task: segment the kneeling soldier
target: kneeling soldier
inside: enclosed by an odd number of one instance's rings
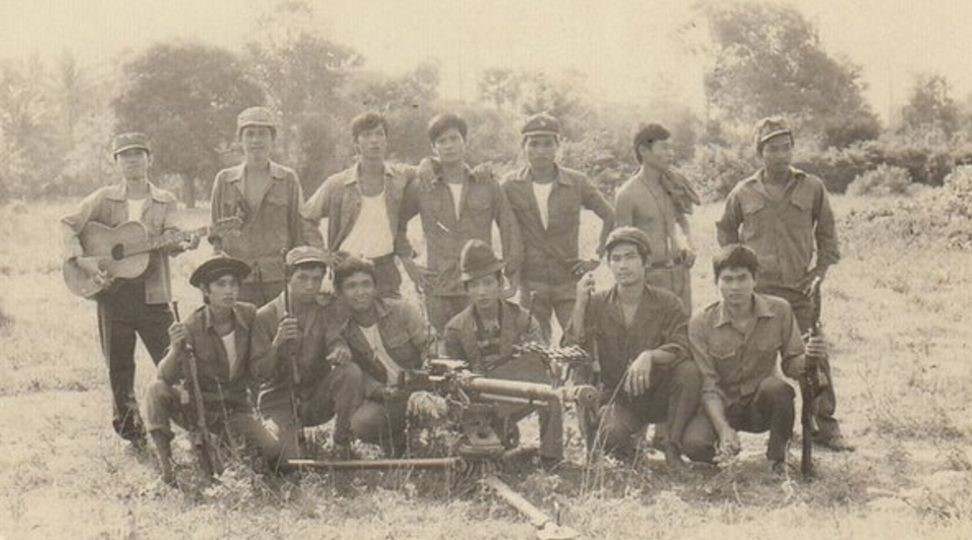
[[[175,387],[180,381],[192,386],[188,357],[191,353],[195,357],[198,382],[201,391],[206,420],[211,432],[220,434],[221,443],[232,442],[242,437],[245,444],[256,448],[274,466],[279,454],[279,446],[276,439],[260,422],[246,396],[252,368],[250,350],[251,333],[256,317],[256,308],[252,304],[237,302],[241,282],[249,272],[249,267],[242,261],[217,255],[199,266],[190,277],[190,283],[202,290],[205,304],[190,315],[184,323],[176,322],[169,327],[170,349],[159,365],[157,380],[149,386],[146,398],[146,424],[157,451],[164,482],[174,484],[170,442],[173,436],[171,425],[172,421],[187,429],[194,429],[186,410],[179,391]]]
[[[766,454],[772,474],[784,474],[787,445],[791,437],[794,423],[794,389],[775,374],[777,358],[781,358],[782,372],[794,379],[799,379],[805,367],[804,346],[794,314],[789,304],[783,299],[754,292],[759,266],[757,255],[749,247],[730,243],[713,259],[713,272],[722,299],[710,305],[691,319],[689,337],[694,357],[703,375],[702,410],[689,424],[683,439],[685,454],[695,461],[712,461],[718,452],[722,457],[739,453],[740,445],[736,430],[757,433],[770,432]],[[822,356],[827,353],[822,337],[809,339],[806,350]]]
[[[259,413],[271,421],[281,441],[282,459],[298,458],[301,429],[322,424],[335,417],[333,439],[336,455],[349,456],[352,441],[351,416],[361,403],[361,370],[351,361],[351,354],[340,333],[342,325],[331,313],[329,300],[322,297],[319,292],[326,272],[326,254],[318,248],[303,246],[291,249],[286,256],[287,290],[258,310],[253,349],[257,372],[263,381],[258,398]]]
[[[377,272],[373,262],[355,257],[347,257],[334,268],[334,288],[351,314],[343,333],[351,351],[353,360],[363,371],[363,388],[365,400],[351,418],[352,431],[362,441],[381,445],[387,456],[400,456],[405,449],[406,408],[409,394],[397,388],[402,370],[421,368],[428,340],[428,326],[415,308],[403,301],[379,296]]]
[[[665,451],[666,464],[674,468],[683,468],[680,443],[684,429],[698,408],[701,380],[698,369],[689,357],[686,329],[687,316],[680,300],[673,293],[647,284],[646,273],[651,264],[649,240],[643,231],[634,227],[620,227],[610,234],[605,246],[608,264],[616,283],[610,290],[594,292],[594,277],[589,273],[578,283],[577,300],[565,339],[565,343],[582,345],[601,365],[602,404],[595,427],[582,418],[584,433],[596,434],[590,449],[596,449],[599,442],[605,451],[623,459],[633,459],[636,449],[635,436],[642,436],[648,423],[668,422],[669,436]]]
[[[547,344],[538,323],[527,310],[504,298],[513,291],[504,290],[503,262],[496,258],[489,245],[479,240],[470,240],[463,248],[460,259],[461,279],[470,304],[449,321],[445,330],[444,348],[447,356],[467,361],[472,371],[494,378],[539,382],[538,375],[548,382],[544,366],[537,360],[532,366],[525,357],[513,358],[513,345],[531,342]],[[540,456],[545,465],[551,466],[563,460],[563,405],[558,401],[549,403],[539,410],[540,422]],[[512,416],[514,422],[534,412],[537,407],[527,406]]]

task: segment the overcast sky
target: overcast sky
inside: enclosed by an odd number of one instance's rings
[[[447,97],[474,98],[476,73],[487,67],[547,68],[556,71],[569,68],[587,73],[591,92],[615,101],[642,100],[663,91],[674,92],[693,108],[701,107],[701,64],[683,53],[673,38],[673,31],[691,22],[690,2],[685,0],[387,0],[316,0],[315,4],[328,37],[358,49],[367,59],[369,68],[389,72],[401,72],[430,57],[442,61],[443,92]],[[70,48],[86,63],[106,62],[126,49],[138,51],[157,41],[181,38],[238,48],[255,28],[257,16],[273,0],[0,0],[0,58],[23,57],[36,52],[48,58]],[[972,92],[972,73],[967,60],[972,50],[972,2],[941,0],[805,0],[794,3],[819,29],[824,46],[832,53],[846,55],[862,66],[869,89],[866,95],[879,114],[886,117],[890,102],[900,106],[914,72],[936,72],[946,75],[954,85],[954,97],[963,99]]]

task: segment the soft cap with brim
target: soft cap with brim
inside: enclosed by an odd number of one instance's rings
[[[201,288],[218,279],[224,275],[229,274],[236,276],[239,280],[243,280],[251,271],[250,267],[243,261],[223,255],[217,255],[207,260],[197,267],[190,277],[190,284],[195,287]]]
[[[617,244],[624,243],[630,243],[636,245],[640,253],[647,255],[651,254],[650,242],[646,234],[641,230],[632,226],[623,226],[612,231],[608,237],[605,244],[605,253],[609,253]]]
[[[468,241],[461,252],[460,263],[461,274],[460,279],[463,283],[492,274],[504,268],[504,263],[496,257],[491,248],[488,244],[481,240],[475,239]]]
[[[292,248],[286,255],[285,260],[286,267],[292,268],[298,265],[309,263],[317,263],[327,267],[329,258],[325,252],[319,248],[304,245]]]
[[[237,120],[237,131],[238,135],[245,127],[255,126],[268,127],[275,130],[277,126],[276,120],[273,113],[267,107],[251,107],[246,109],[239,114]]]
[[[141,149],[148,153],[151,153],[147,137],[144,133],[136,132],[128,132],[119,134],[114,138],[112,148],[112,155],[115,156],[120,153],[130,149]]]

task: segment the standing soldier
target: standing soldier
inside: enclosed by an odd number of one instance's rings
[[[446,325],[444,345],[447,356],[467,361],[472,371],[496,378],[535,382],[538,370],[548,380],[546,369],[538,360],[528,365],[523,357],[513,357],[513,345],[534,342],[546,345],[546,341],[537,322],[527,310],[504,298],[503,262],[497,259],[489,245],[479,240],[470,240],[463,249],[461,256],[461,280],[471,303]],[[551,400],[546,407],[539,408],[540,426],[540,455],[542,463],[549,468],[563,461],[563,404],[558,400]],[[512,417],[517,420],[533,413],[536,407],[526,405]]]
[[[692,211],[692,207],[701,201],[686,179],[670,169],[674,156],[669,130],[658,124],[651,123],[644,126],[635,135],[633,144],[635,156],[641,167],[638,173],[620,187],[615,197],[616,218],[617,226],[633,226],[642,230],[649,239],[653,263],[645,277],[649,284],[668,290],[680,298],[687,314],[691,314],[691,280],[689,270],[695,261],[695,250],[688,216]]]
[[[146,393],[146,423],[158,455],[163,481],[168,484],[175,484],[171,450],[172,422],[192,431],[197,425],[188,420],[196,414],[185,409],[176,386],[181,381],[188,390],[193,384],[189,377],[197,377],[207,424],[219,435],[220,443],[232,444],[236,442],[258,449],[273,469],[278,465],[279,446],[276,439],[261,423],[247,398],[247,389],[252,370],[250,348],[256,313],[256,306],[236,301],[242,279],[251,271],[243,261],[217,255],[200,265],[190,277],[190,284],[202,290],[204,305],[192,313],[183,323],[177,322],[170,325],[169,334],[172,346],[158,367],[158,377]],[[187,364],[191,353],[196,363],[195,376]]]
[[[309,199],[301,211],[308,228],[304,235],[311,243],[323,247],[317,228],[322,217],[328,219],[327,248],[333,253],[341,251],[370,260],[374,265],[378,293],[385,297],[399,297],[401,275],[395,263],[396,256],[408,268],[414,266],[412,251],[400,219],[405,187],[414,174],[414,167],[393,166],[385,161],[387,149],[388,127],[386,119],[377,112],[368,112],[357,116],[351,122],[352,138],[360,159],[353,166],[328,178]]]
[[[428,316],[436,331],[441,334],[447,322],[467,305],[467,300],[459,278],[459,259],[462,248],[470,239],[478,239],[492,245],[492,229],[494,222],[498,225],[504,254],[507,258],[506,274],[515,290],[518,285],[519,257],[522,252],[516,223],[505,195],[498,182],[489,175],[476,175],[465,162],[467,127],[466,120],[450,112],[435,116],[429,123],[428,134],[433,151],[438,159],[438,166],[428,171],[420,171],[419,178],[406,188],[402,214],[402,228],[416,213],[420,215],[426,243],[428,269],[415,267],[411,278],[424,293]]]
[[[151,252],[147,271],[139,278],[114,280],[99,267],[96,259],[86,256],[79,236],[89,222],[115,227],[129,221],[137,220],[144,225],[149,235],[154,236],[176,231],[175,220],[177,201],[174,195],[153,185],[147,178],[152,155],[146,136],[141,133],[122,133],[113,140],[113,154],[115,165],[122,178],[117,184],[100,188],[82,201],[74,212],[62,218],[66,258],[85,271],[99,285],[110,286],[97,296],[99,334],[102,352],[106,360],[113,399],[113,427],[117,434],[140,448],[145,445],[145,433],[134,392],[136,333],[140,338],[155,364],[161,360],[169,343],[167,329],[173,320],[168,305],[171,299],[169,256],[196,245],[198,239],[168,251]]]
[[[259,393],[258,408],[262,416],[270,420],[281,445],[282,460],[298,458],[300,435],[303,428],[322,424],[335,417],[333,440],[336,455],[350,456],[352,439],[351,416],[361,403],[361,371],[351,360],[351,354],[340,333],[343,325],[329,308],[330,299],[324,299],[320,291],[327,267],[327,257],[322,250],[307,245],[291,249],[286,258],[287,289],[258,310],[253,346],[254,366],[258,378],[263,382]]]
[[[213,223],[229,217],[238,216],[244,221],[240,234],[216,238],[213,245],[216,249],[247,263],[253,270],[242,284],[240,300],[261,306],[282,292],[285,283],[283,256],[288,250],[303,243],[303,226],[300,212],[302,193],[296,173],[291,169],[271,161],[270,155],[277,133],[277,124],[271,111],[263,107],[252,107],[240,112],[237,121],[237,136],[245,156],[244,163],[220,171],[214,181],[211,205]]]
[[[586,425],[587,415],[580,415],[585,434],[597,433],[592,450],[601,442],[605,451],[625,459],[634,457],[637,446],[634,438],[641,437],[649,423],[667,422],[669,427],[665,453],[666,464],[675,469],[684,467],[680,443],[685,428],[698,408],[702,383],[700,372],[690,357],[686,326],[687,318],[680,300],[669,291],[647,284],[646,275],[651,262],[650,242],[645,233],[635,227],[619,227],[610,234],[606,244],[607,264],[614,277],[614,286],[607,290],[594,292],[595,281],[591,273],[578,281],[577,300],[564,342],[583,346],[601,365],[603,390],[598,426]]]
[[[821,180],[791,166],[794,140],[786,121],[778,116],[762,119],[757,125],[755,136],[756,149],[765,166],[735,186],[727,198],[724,212],[717,224],[719,245],[742,242],[754,250],[759,258],[760,269],[756,277],[756,292],[785,298],[792,307],[802,334],[807,335],[813,321],[814,304],[819,298],[809,298],[808,293],[814,280],[824,278],[829,267],[840,259],[834,217],[825,186]],[[837,451],[850,451],[854,449],[843,437],[835,416],[836,400],[828,359],[824,358],[819,363],[829,382],[813,405],[817,427],[814,439],[817,443]]]
[[[509,174],[502,185],[518,223],[524,252],[521,282],[521,303],[533,297],[532,308],[547,339],[551,337],[551,317],[554,313],[562,329],[566,327],[574,304],[576,283],[581,276],[597,267],[606,237],[614,225],[614,212],[610,205],[583,173],[559,165],[555,160],[559,145],[560,127],[557,119],[544,113],[531,116],[522,127],[522,148],[529,164]],[[601,218],[602,226],[596,256],[591,261],[578,258],[579,229],[582,207],[591,210]]]

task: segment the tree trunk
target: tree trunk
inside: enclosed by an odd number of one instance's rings
[[[183,201],[187,208],[191,209],[195,208],[196,194],[195,183],[195,179],[188,175],[183,175]]]

